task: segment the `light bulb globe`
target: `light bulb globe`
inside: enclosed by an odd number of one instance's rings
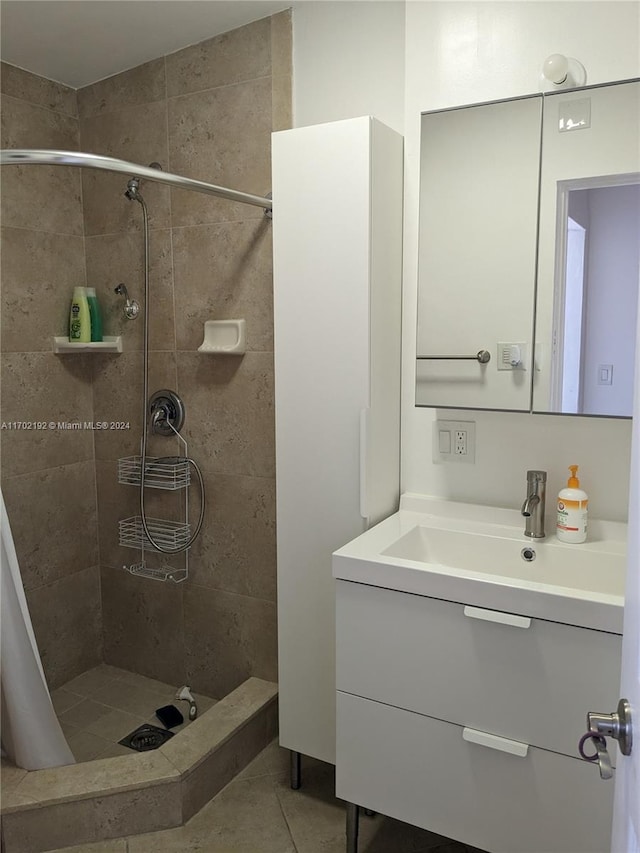
[[[552,54],[544,60],[543,69],[543,74],[548,80],[557,85],[563,83],[567,77],[569,66],[567,57],[561,54]]]

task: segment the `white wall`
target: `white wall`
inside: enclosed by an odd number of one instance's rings
[[[404,65],[405,3],[392,0],[388,2],[304,0],[293,4],[294,101],[294,127],[303,126],[371,114],[398,132],[404,133]]]
[[[588,191],[589,210],[588,249],[587,322],[585,332],[585,355],[583,397],[583,410],[610,413],[632,412],[633,404],[633,385],[635,354],[635,334],[638,291],[640,216],[640,185],[616,187],[604,187]],[[604,363],[613,364],[613,381],[611,385],[598,385],[598,366]]]
[[[640,76],[639,2],[423,2],[411,0],[405,4],[353,3],[303,3],[294,5],[294,63],[296,124],[310,124],[369,112],[402,131],[394,98],[399,84],[397,23],[403,6],[406,21],[404,44],[405,246],[403,341],[403,489],[456,499],[512,507],[523,501],[526,468],[548,469],[550,495],[564,485],[566,465],[580,464],[583,485],[590,495],[592,515],[619,520],[626,518],[631,430],[629,421],[459,411],[454,417],[476,420],[476,465],[434,465],[431,460],[431,430],[436,410],[414,408],[419,162],[419,120],[421,111],[530,93],[539,90],[539,69],[546,56],[558,51],[577,58],[586,66],[589,84]],[[379,64],[393,67],[393,86]]]

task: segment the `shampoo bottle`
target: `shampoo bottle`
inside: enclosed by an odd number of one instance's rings
[[[69,341],[77,343],[86,343],[91,341],[91,327],[89,306],[85,287],[74,287],[70,310],[69,329]]]
[[[97,298],[95,288],[86,287],[86,292],[90,316],[91,342],[101,342],[103,339],[102,320],[100,308]]]
[[[587,527],[588,495],[580,487],[580,482],[577,477],[578,465],[573,465],[568,467],[572,474],[567,483],[567,487],[559,492],[557,507],[557,537],[560,541],[568,543],[582,543],[586,541]]]

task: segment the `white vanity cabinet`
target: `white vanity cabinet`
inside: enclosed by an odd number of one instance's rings
[[[493,853],[598,853],[609,849],[614,783],[601,780],[597,767],[578,758],[577,743],[585,728],[586,711],[616,707],[618,689],[621,635],[512,614],[337,579],[336,589],[337,723],[336,794],[340,798]]]

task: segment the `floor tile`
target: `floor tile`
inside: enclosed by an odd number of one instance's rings
[[[302,786],[298,791],[291,790],[288,773],[273,782],[297,849],[298,853],[345,853],[346,810],[344,803],[335,798],[335,771],[333,766],[303,758]],[[435,850],[444,844],[450,844],[450,840],[381,815],[373,817],[361,815],[359,829],[359,853],[416,853],[428,850]],[[445,850],[441,853],[464,853],[464,847],[457,851]]]
[[[2,790],[4,792],[16,787],[26,774],[26,770],[16,767],[9,759],[1,758],[0,775]]]
[[[120,740],[144,723],[144,719],[120,710],[113,709],[109,709],[108,713],[89,725],[85,727],[87,732],[97,735],[109,741],[116,742]]]
[[[65,684],[64,689],[70,692],[79,694],[85,696],[90,696],[98,690],[107,685],[113,679],[99,666],[83,673]]]
[[[77,726],[81,729],[86,729],[100,719],[110,713],[111,709],[105,705],[87,698],[59,716],[60,722],[68,723]]]
[[[97,758],[110,746],[109,742],[89,733],[85,731],[80,731],[66,739],[68,744],[77,762],[83,762],[92,761]]]
[[[156,680],[106,664],[102,664],[76,677],[53,693],[52,697],[60,723],[68,740],[73,740],[72,750],[78,761],[129,754],[130,750],[117,742],[146,722],[164,728],[155,715],[156,709],[168,705],[175,705],[183,715],[184,724],[171,730],[176,734],[190,723],[188,717],[189,703],[175,698],[180,687]],[[216,704],[216,700],[194,692],[199,717]]]
[[[193,853],[198,850],[204,853],[286,853],[296,853],[295,848],[277,799],[271,779],[267,778],[233,781],[184,826],[162,832],[129,838],[129,853]]]
[[[73,693],[63,688],[59,688],[51,693],[51,697],[54,708],[57,715],[61,715],[75,705],[79,704],[85,697],[79,694]]]
[[[275,740],[258,754],[254,760],[236,777],[237,780],[265,776],[274,776],[280,778],[286,775],[289,779],[289,751],[279,746],[277,740]]]
[[[132,756],[136,754],[136,751],[117,743],[110,743],[105,750],[96,757],[100,759],[124,756]]]

